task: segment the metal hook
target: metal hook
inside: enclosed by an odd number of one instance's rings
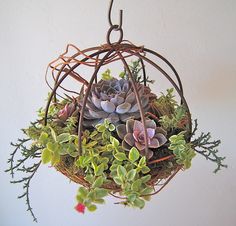
[[[111,27],[114,26],[114,24],[112,22],[111,17],[111,13],[113,4],[113,0],[111,0],[110,3],[108,15],[108,20]],[[120,20],[119,25],[115,25],[117,28],[117,29],[121,29],[123,20],[123,10],[120,10]]]

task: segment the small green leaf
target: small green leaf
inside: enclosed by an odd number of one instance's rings
[[[59,147],[58,143],[56,143],[48,142],[47,145],[47,149],[48,149],[52,152],[54,152],[52,153],[58,152],[59,148]]]
[[[116,126],[115,128],[115,125],[111,124],[109,126],[109,131],[111,131],[111,132],[115,130]]]
[[[94,182],[92,185],[92,188],[99,187],[103,184],[104,180],[105,179],[101,176],[99,176]]]
[[[108,164],[109,160],[109,158],[108,157],[104,157],[100,159],[100,162],[104,164]]]
[[[70,139],[70,134],[68,133],[64,133],[60,134],[57,138],[57,141],[60,143],[64,143],[69,141]]]
[[[118,177],[113,177],[114,182],[118,185],[122,185],[122,180]]]
[[[131,188],[131,184],[127,182],[124,183],[126,184],[122,184],[122,190],[126,193],[130,193]]]
[[[102,139],[105,140],[109,140],[110,135],[111,135],[109,131],[104,131],[102,134]]]
[[[76,161],[75,164],[78,168],[79,167],[83,168],[84,167],[83,162],[84,156],[80,156]]]
[[[122,181],[123,177],[124,179],[127,173],[126,169],[122,166],[120,164],[117,168],[117,174],[118,176]]]
[[[57,142],[57,136],[53,128],[51,127],[49,127],[51,131],[51,134],[55,142]]]
[[[60,161],[60,154],[58,152],[54,152],[52,156],[51,163],[53,165],[55,165],[59,163]]]
[[[142,195],[147,195],[152,193],[153,192],[153,188],[151,187],[147,187],[140,192]]]
[[[84,179],[91,184],[94,182],[94,176],[91,174],[90,174],[86,175],[86,177]]]
[[[138,159],[140,155],[138,150],[134,147],[133,146],[129,152],[129,158],[131,162],[135,162],[137,159],[138,161]]]
[[[116,171],[118,166],[117,164],[114,164],[114,161],[110,168],[110,171]]]
[[[48,134],[46,132],[42,132],[39,138],[39,142],[43,144],[44,145],[46,145],[48,138]]]
[[[137,195],[132,193],[133,194],[129,194],[127,197],[127,200],[130,202],[134,202],[137,197]]]
[[[117,159],[117,160],[122,161],[126,160],[127,158],[125,154],[125,153],[118,152],[118,153],[113,156]]]
[[[142,184],[142,183],[141,179],[137,179],[139,180],[134,181],[131,187],[132,190],[135,191],[139,191]]]
[[[110,142],[111,142],[113,146],[117,148],[118,147],[120,142],[115,138],[111,136],[110,138]]]
[[[140,160],[138,165],[141,167],[145,166],[146,164],[146,157],[144,155]]]
[[[141,209],[145,206],[145,201],[144,200],[140,198],[136,198],[133,203],[134,203],[135,206]]]
[[[99,132],[104,132],[106,129],[104,125],[100,125],[96,126],[96,128],[98,131]]]
[[[98,167],[96,163],[94,162],[92,162],[92,166],[94,170],[95,173],[95,175],[98,170]]]
[[[95,203],[100,204],[104,204],[105,202],[106,201],[102,198],[99,198],[92,201]]]
[[[114,170],[110,172],[110,175],[112,178],[117,177],[117,170]]]
[[[90,138],[94,138],[98,133],[99,132],[95,130],[90,134]]]
[[[85,199],[88,194],[88,190],[84,187],[80,187],[78,190],[78,195],[84,199]]]
[[[149,172],[150,172],[150,168],[146,166],[144,166],[144,168],[143,166],[141,170],[143,174],[145,174]]]
[[[77,194],[76,199],[78,203],[83,203],[84,201],[84,200],[79,194],[78,196]]]
[[[99,199],[104,197],[108,195],[108,191],[106,189],[102,188],[95,188],[95,193],[96,199]]]
[[[151,175],[146,175],[141,178],[142,182],[142,183],[146,183],[151,179]]]
[[[147,195],[146,195],[142,197],[145,201],[150,201],[151,200],[151,196]]]
[[[126,73],[125,72],[121,72],[119,75],[119,78],[120,76],[123,80],[125,77]]]
[[[92,204],[88,206],[87,205],[87,209],[91,212],[94,212],[97,208],[97,206],[93,204]]]
[[[90,204],[92,200],[96,199],[96,194],[94,190],[90,190],[87,196],[87,202],[88,200]]]
[[[91,199],[87,199],[83,201],[83,203],[86,207],[90,205],[91,205],[92,202]]]
[[[97,141],[92,141],[86,144],[86,148],[90,148],[94,147],[97,143]]]
[[[76,157],[78,156],[78,152],[74,143],[70,143],[67,145],[67,149],[66,150],[69,155],[75,158]]]
[[[83,156],[83,164],[87,166],[90,162],[92,159],[92,157],[88,156]],[[81,155],[80,157],[82,157]]]
[[[104,169],[104,164],[100,164],[97,168],[98,169],[94,170],[96,176],[99,176],[103,173]]]
[[[136,173],[136,170],[135,169],[131,169],[127,174],[126,176],[129,181],[133,181],[135,177]]]
[[[51,151],[46,148],[44,150],[43,148],[42,155],[42,162],[45,164],[51,161],[52,157],[52,155]]]
[[[110,69],[108,69],[103,73],[102,74],[102,80],[103,80],[107,81],[105,80],[111,80],[113,77],[112,78]]]

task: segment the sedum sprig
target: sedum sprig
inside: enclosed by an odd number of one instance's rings
[[[33,164],[32,166],[28,167],[23,166],[23,168],[19,171],[23,171],[30,175],[19,180],[14,180],[10,182],[14,184],[19,183],[23,183],[23,185],[24,193],[17,197],[20,199],[25,197],[26,201],[27,209],[27,211],[29,211],[33,218],[33,221],[37,222],[37,219],[35,215],[31,206],[29,195],[29,189],[31,181],[39,167],[41,163],[41,161],[38,162]]]
[[[153,84],[154,82],[154,80],[152,80],[147,76],[145,80],[143,73],[141,76],[140,72],[142,71],[141,60],[139,59],[140,60],[133,61],[129,66],[129,68],[134,78],[137,83],[141,83],[141,84],[146,82],[147,83]],[[127,70],[125,69],[120,75],[121,78],[125,78],[125,79],[129,78],[129,76]]]
[[[223,163],[226,157],[222,157],[218,155],[218,151],[217,147],[220,145],[221,141],[219,140],[211,140],[211,135],[208,131],[208,133],[201,133],[201,135],[199,137],[192,141],[193,148],[194,148],[196,152],[202,155],[208,160],[212,161],[212,162],[216,163],[217,167],[216,168],[213,172],[215,173],[219,171],[222,168],[227,168],[227,165]]]
[[[20,198],[24,198],[26,199],[27,211],[29,211],[32,216],[34,221],[37,222],[37,219],[32,209],[29,196],[29,189],[31,181],[39,167],[42,161],[37,159],[41,158],[41,148],[34,145],[32,145],[28,148],[26,147],[26,143],[32,139],[18,139],[18,143],[11,143],[11,145],[15,147],[14,151],[11,153],[11,157],[9,158],[8,162],[10,165],[8,169],[4,171],[6,172],[10,172],[10,173],[13,179],[16,171],[20,171],[26,174],[26,176],[23,176],[21,179],[17,180],[13,180],[10,182],[14,184],[19,183],[23,184],[23,189],[24,191],[22,195],[18,196],[19,200]],[[35,164],[35,162],[31,164],[26,166],[27,163],[29,159],[36,159],[38,160]],[[14,163],[15,158],[19,151],[22,157],[16,161],[18,162]]]

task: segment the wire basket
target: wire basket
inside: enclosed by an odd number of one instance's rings
[[[47,112],[51,103],[56,104],[57,97],[56,99],[58,89],[60,88],[74,95],[76,91],[66,89],[63,85],[63,83],[67,78],[71,77],[82,84],[82,91],[84,94],[83,103],[79,110],[78,115],[79,120],[78,127],[79,150],[81,150],[82,137],[84,114],[92,85],[98,83],[98,76],[101,68],[112,65],[114,63],[122,65],[127,73],[132,86],[139,109],[140,117],[146,132],[146,127],[144,121],[146,117],[156,120],[163,115],[168,114],[168,109],[160,111],[151,106],[150,111],[144,112],[141,102],[141,98],[138,92],[137,84],[133,75],[127,62],[131,59],[138,59],[141,65],[144,86],[147,86],[147,81],[146,70],[147,65],[152,67],[160,73],[164,78],[168,80],[178,93],[180,97],[181,104],[184,105],[187,110],[187,116],[184,122],[188,129],[187,140],[190,141],[192,128],[191,116],[187,102],[183,94],[183,87],[179,75],[169,61],[159,54],[152,50],[146,48],[142,46],[138,47],[127,41],[122,41],[122,30],[118,29],[120,33],[120,38],[118,42],[112,43],[110,41],[110,37],[111,31],[117,30],[116,26],[112,26],[108,31],[107,40],[107,44],[82,50],[73,45],[68,45],[65,52],[52,62],[49,65],[54,83],[52,88],[47,80],[47,84],[51,87],[52,91],[46,107],[46,111],[45,124],[47,124]],[[152,186],[160,185],[153,194],[155,194],[165,186],[175,175],[182,167],[174,162],[172,157],[174,157],[171,151],[167,149],[168,150],[163,150],[161,158],[156,157],[151,163],[158,163],[151,169],[152,178],[148,183]],[[75,171],[69,162],[73,162],[70,156],[62,158],[61,162],[54,167],[66,176],[71,180],[86,187],[91,186],[84,178],[86,174],[82,171]],[[111,190],[115,193],[121,189],[112,179],[110,182],[105,184],[104,188]],[[165,64],[172,72],[172,78],[155,60],[155,58]],[[83,75],[87,68],[92,69],[91,77],[88,82]],[[169,170],[165,167],[166,163],[162,164],[163,156],[164,152],[164,160],[171,162],[174,166]],[[148,150],[147,138],[147,134],[145,134],[145,150]],[[68,55],[72,49],[76,52],[72,55]]]

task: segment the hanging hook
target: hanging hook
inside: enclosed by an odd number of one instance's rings
[[[114,26],[112,27],[116,26],[116,29],[121,29],[123,20],[123,10],[120,10],[120,18],[119,25],[114,25],[112,22],[111,17],[111,13],[113,4],[113,0],[111,0],[110,3],[108,15],[108,20],[111,27]]]

